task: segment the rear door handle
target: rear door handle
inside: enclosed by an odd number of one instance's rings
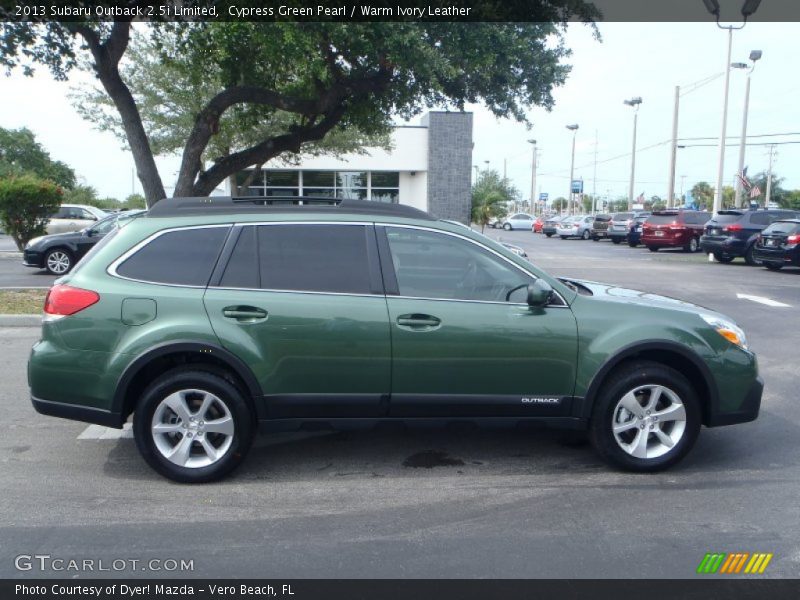
[[[398,326],[410,329],[421,330],[431,329],[437,327],[441,324],[441,320],[435,316],[424,314],[405,314],[397,317],[397,322]]]
[[[266,319],[269,316],[267,311],[257,307],[247,306],[227,306],[222,311],[223,315],[228,318],[234,319],[240,322],[253,322]]]

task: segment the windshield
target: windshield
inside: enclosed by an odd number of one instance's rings
[[[667,224],[677,222],[679,215],[675,214],[663,214],[661,215],[653,215],[647,218],[647,222],[653,224]]]
[[[714,219],[713,219],[716,223],[723,224],[731,223],[739,220],[743,215],[743,213],[736,211],[720,211]]]
[[[630,219],[633,218],[633,213],[617,213],[613,215],[613,220],[616,221],[625,221]]]
[[[764,234],[793,234],[800,231],[800,224],[789,221],[776,221],[764,230]]]

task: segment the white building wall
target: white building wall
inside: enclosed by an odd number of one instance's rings
[[[428,211],[427,186],[427,171],[401,171],[399,174],[399,188],[400,204],[407,205],[424,211]]]

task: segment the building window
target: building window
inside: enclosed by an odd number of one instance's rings
[[[257,173],[243,193],[250,196],[283,197],[304,196],[322,198],[341,198],[361,200],[370,200],[385,203],[399,203],[399,172],[331,171],[267,170]],[[237,185],[242,187],[251,171],[239,172],[236,177]]]

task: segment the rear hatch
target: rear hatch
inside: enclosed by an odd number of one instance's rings
[[[800,223],[793,221],[776,221],[764,230],[760,235],[757,242],[758,247],[765,250],[782,250],[785,245],[795,245],[800,243]]]
[[[745,213],[741,211],[733,210],[721,210],[706,224],[704,233],[711,240],[722,240],[737,231],[741,231],[744,227]]]
[[[633,218],[633,213],[626,212],[624,213],[617,213],[613,215],[609,223],[608,230],[610,232],[617,232],[627,234],[631,221]]]
[[[604,232],[608,231],[610,224],[611,217],[608,215],[597,215],[594,220],[592,226],[593,231],[598,232]]]
[[[677,236],[681,232],[685,230],[685,227],[681,221],[679,212],[660,212],[652,215],[648,218],[643,227],[642,236],[660,239],[671,239]]]

